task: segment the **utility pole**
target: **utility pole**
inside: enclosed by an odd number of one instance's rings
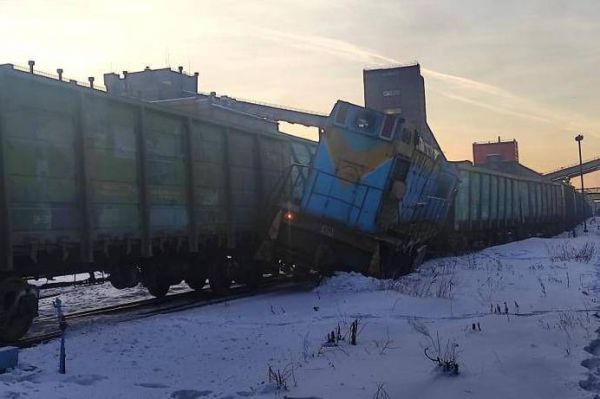
[[[584,185],[583,174],[582,160],[581,141],[583,140],[584,136],[580,134],[575,137],[575,141],[578,143],[579,157],[580,170],[581,188],[581,192],[584,199],[585,199]],[[584,212],[584,232],[588,232],[587,227],[586,216]]]

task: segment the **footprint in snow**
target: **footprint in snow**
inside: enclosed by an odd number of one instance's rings
[[[146,388],[168,388],[169,386],[164,384],[158,383],[137,383],[139,384],[135,384],[135,385]]]
[[[586,380],[581,380],[579,383],[580,387],[585,390],[596,393],[600,393],[600,356],[600,339],[596,339],[583,349],[595,357],[586,359],[581,362],[581,365],[589,370],[588,376]]]
[[[170,396],[170,398],[175,399],[196,399],[198,398],[207,396],[213,392],[209,390],[200,391],[194,390],[177,390],[179,391],[174,391]]]
[[[73,383],[84,386],[89,386],[99,381],[107,379],[108,377],[102,375],[88,374],[82,375],[77,375],[66,378],[65,382]]]

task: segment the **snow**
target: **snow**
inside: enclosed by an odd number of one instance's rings
[[[50,279],[45,277],[37,278],[28,280],[29,284],[39,287],[42,287],[48,284],[57,283],[66,283],[81,282],[90,279],[90,273],[78,273],[75,274],[56,276]],[[100,272],[94,272],[94,277],[99,279],[106,277]]]
[[[383,290],[388,286],[389,282],[384,280],[380,280],[372,277],[367,277],[355,272],[348,273],[338,273],[326,280],[324,284],[317,288],[317,292],[324,293],[340,293],[344,292],[351,293],[367,292],[372,291]]]
[[[57,296],[62,300],[64,307],[66,313],[74,313],[106,306],[116,305],[145,299],[154,298],[141,284],[135,287],[119,290],[115,288],[107,281],[101,284],[78,286],[73,286],[58,288],[49,288],[40,291],[39,312],[41,317],[47,318],[54,316],[54,308],[52,303]],[[192,291],[184,282],[176,285],[171,286],[169,294],[180,293]]]
[[[591,372],[600,369],[600,341],[596,341],[600,256],[600,231],[591,223],[589,233],[572,238],[567,235],[549,239],[535,238],[489,248],[470,255],[429,260],[416,272],[397,281],[383,281],[352,273],[335,275],[317,287],[274,292],[182,312],[123,322],[104,320],[70,328],[67,338],[67,375],[57,374],[59,341],[21,351],[19,368],[0,376],[0,397],[11,398],[233,398],[373,398],[379,386],[392,398],[589,398],[594,395],[579,386],[600,387],[600,383]],[[423,355],[429,339],[417,331],[426,329],[445,346],[447,342],[457,343],[459,375],[444,373]],[[577,252],[590,242],[596,249],[589,262],[573,260],[551,260],[564,248]],[[281,390],[267,378],[269,367],[286,378],[287,390]],[[339,326],[343,340],[336,345],[326,345],[326,336]],[[348,333],[353,320],[358,320],[357,346],[350,345]],[[73,308],[84,306],[74,292],[61,298]],[[489,310],[500,306],[501,315]]]

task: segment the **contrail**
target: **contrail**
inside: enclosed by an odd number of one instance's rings
[[[487,103],[474,100],[468,98],[454,93],[450,93],[445,91],[434,90],[439,94],[451,99],[459,101],[499,113],[503,114],[508,115],[531,119],[544,123],[555,123],[552,120],[539,116],[534,115],[505,108],[506,107],[495,106]]]

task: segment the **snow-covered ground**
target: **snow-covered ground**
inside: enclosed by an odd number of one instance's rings
[[[21,351],[19,368],[0,376],[0,398],[226,398],[263,397],[314,398],[592,398],[594,394],[581,388],[580,381],[588,381],[588,386],[600,385],[588,368],[600,367],[600,345],[597,337],[600,258],[600,232],[593,223],[588,234],[572,238],[532,239],[489,248],[476,254],[427,261],[418,271],[395,282],[382,281],[353,274],[338,274],[315,289],[271,293],[178,313],[119,323],[94,323],[70,329],[67,341],[67,375],[57,374],[59,341]],[[445,373],[423,354],[435,355],[427,331],[443,347],[456,351],[460,374]],[[344,340],[326,346],[326,335],[339,327]],[[351,345],[349,333],[352,321],[358,320],[357,345]],[[269,369],[280,376],[286,390],[268,378]],[[587,255],[590,259],[572,259],[576,255]],[[76,301],[76,294],[64,301]]]

